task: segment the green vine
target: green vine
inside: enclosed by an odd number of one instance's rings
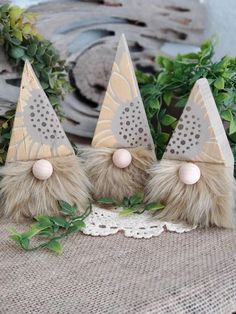
[[[145,203],[144,196],[145,198],[144,192],[137,192],[132,195],[132,196],[123,198],[122,202],[118,202],[115,200],[109,197],[104,197],[97,200],[95,201],[98,203],[104,206],[113,206],[118,207],[123,209],[119,212],[120,217],[121,216],[126,216],[132,214],[141,214],[146,211],[151,212],[156,212],[164,208],[165,206],[159,202]]]
[[[65,61],[60,59],[59,52],[55,49],[50,41],[44,39],[38,32],[35,27],[36,15],[33,13],[24,11],[24,10],[16,6],[7,4],[0,6],[0,43],[4,50],[12,65],[21,73],[25,60],[28,59],[31,63],[36,74],[42,86],[48,97],[58,116],[62,119],[63,115],[60,107],[60,103],[66,93],[70,92],[72,89],[68,80],[68,69],[65,64]],[[4,163],[8,147],[15,110],[11,110],[6,113],[4,117],[0,117],[0,163]]]
[[[140,71],[137,72],[137,76],[152,134],[155,143],[157,158],[161,158],[171,134],[176,125],[178,119],[182,109],[185,105],[190,92],[195,82],[202,77],[206,77],[210,85],[222,120],[225,126],[226,132],[236,161],[236,58],[225,56],[218,62],[213,62],[214,50],[214,44],[212,40],[208,40],[201,45],[199,52],[194,53],[180,54],[174,59],[163,56],[158,56],[156,61],[161,69],[152,75],[148,75]]]
[[[73,233],[81,231],[86,225],[85,221],[86,219],[92,211],[92,205],[90,201],[88,207],[83,214],[77,217],[77,208],[64,201],[59,201],[59,215],[55,216],[41,215],[34,217],[35,222],[25,231],[20,233],[14,228],[9,228],[10,235],[10,239],[14,241],[25,251],[34,251],[42,249],[47,249],[59,255],[62,251],[62,245],[61,240]],[[96,202],[104,206],[111,206],[122,207],[121,211],[119,212],[120,216],[125,216],[133,214],[141,214],[146,211],[153,213],[165,208],[161,203],[154,203],[144,204],[144,193],[138,192],[128,198],[124,197],[123,201],[119,203],[111,198],[106,197],[98,199]]]
[[[62,247],[61,240],[66,237],[76,232],[80,231],[86,226],[84,221],[92,211],[92,207],[91,202],[85,212],[79,216],[76,216],[77,208],[64,201],[59,201],[60,209],[60,214],[57,216],[40,215],[33,218],[38,222],[31,225],[27,231],[20,233],[14,228],[9,228],[10,234],[10,239],[16,242],[20,247],[26,251],[35,251],[41,249],[47,249],[59,255],[62,251]]]

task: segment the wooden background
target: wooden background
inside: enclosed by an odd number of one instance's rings
[[[155,57],[166,41],[187,44],[199,45],[203,38],[205,15],[205,9],[199,0],[108,0],[101,1],[97,0],[82,1],[70,0],[47,2],[29,9],[39,13],[37,27],[44,36],[52,41],[59,50],[63,59],[64,57],[71,66],[70,79],[76,91],[68,95],[63,103],[63,109],[66,115],[64,126],[66,132],[70,134],[76,142],[84,138],[92,138],[100,108],[102,102],[114,59],[117,44],[121,34],[125,33],[131,52],[132,59],[137,69],[152,72],[155,67]],[[18,93],[18,88],[14,86],[20,76],[12,70],[1,50],[0,52],[0,114],[4,114],[5,110],[16,104]]]

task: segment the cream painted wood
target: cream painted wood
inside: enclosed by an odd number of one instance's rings
[[[92,146],[97,147],[136,147],[141,146],[149,148],[153,148],[154,147],[146,115],[142,101],[130,55],[127,43],[124,35],[122,35],[118,46],[117,52],[113,66],[111,75],[97,124],[92,142]]]
[[[234,160],[232,152],[220,117],[209,85],[207,79],[203,78],[196,82],[192,90],[187,103],[174,132],[170,140],[163,158],[169,159],[215,163],[224,164],[228,167],[234,168]]]
[[[14,123],[7,156],[7,162],[32,160],[55,157],[72,155],[74,152],[72,147],[68,140],[56,115],[32,68],[30,63],[26,61],[23,72],[19,98],[18,101]]]

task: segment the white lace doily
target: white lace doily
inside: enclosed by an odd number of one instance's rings
[[[137,214],[132,214],[128,216],[120,216],[119,213],[120,209],[108,210],[96,207],[93,207],[92,212],[85,220],[86,226],[83,230],[84,234],[95,236],[105,236],[113,234],[123,230],[125,236],[129,237],[138,238],[149,238],[160,235],[165,229],[169,231],[180,233],[187,232],[196,228],[192,227],[182,224],[175,224],[158,220],[149,213],[145,212],[139,215]]]

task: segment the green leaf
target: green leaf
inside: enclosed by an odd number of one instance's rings
[[[160,65],[163,68],[169,71],[171,71],[173,68],[173,60],[165,56],[157,56],[156,61],[156,63]]]
[[[37,49],[37,45],[38,44],[34,43],[30,45],[29,45],[27,50],[27,54],[32,57],[33,56],[36,54]]]
[[[185,54],[184,53],[183,58],[188,59],[199,60],[199,54],[197,53],[192,52],[190,53]]]
[[[39,48],[38,46],[37,52],[37,56],[41,57],[45,52],[47,48],[46,46],[40,46]]]
[[[48,88],[49,86],[49,84],[42,81],[41,80],[41,85],[44,90]]]
[[[0,11],[3,12],[3,13],[8,11],[10,7],[10,5],[9,4],[5,4],[0,7]]]
[[[60,228],[61,227],[55,224],[52,226],[53,233],[54,232],[55,233],[59,231]]]
[[[30,34],[32,30],[32,27],[30,23],[25,23],[22,29],[23,33],[26,34]]]
[[[129,198],[130,207],[131,206],[137,205],[142,203],[144,199],[144,192],[137,192]]]
[[[137,69],[136,74],[136,76],[139,84],[144,84],[150,82],[152,80],[150,75],[148,75],[142,72],[143,71],[138,71]]]
[[[185,98],[185,97],[180,99],[176,102],[175,107],[177,108],[181,108],[185,107],[185,106],[187,102],[187,99],[189,98]]]
[[[128,208],[125,208],[119,212],[119,216],[126,216],[131,214],[137,211],[137,209],[132,207]]]
[[[236,131],[236,117],[232,117],[231,122],[230,120],[229,135],[230,135],[234,134]]]
[[[12,58],[17,59],[21,58],[23,57],[25,53],[24,49],[14,46],[16,47],[12,47],[9,52],[9,54]]]
[[[41,232],[41,231],[46,229],[49,228],[48,224],[42,223],[36,223],[31,225],[30,229],[21,234],[22,238],[26,238],[30,239]]]
[[[16,6],[12,6],[9,11],[9,15],[10,21],[11,26],[14,26],[16,22],[21,16],[22,12],[23,14],[23,9],[19,8],[21,7]]]
[[[6,133],[2,134],[2,138],[6,139],[10,139],[11,137],[11,133],[7,132],[9,133]]]
[[[163,63],[162,63],[164,56],[160,55],[159,54],[156,58],[156,63],[160,65],[161,66],[163,66]]]
[[[21,41],[14,37],[9,37],[8,39],[10,43],[11,43],[15,46],[20,46],[21,42]],[[10,56],[10,51],[9,54]]]
[[[23,39],[22,35],[22,32],[18,29],[16,29],[13,31],[13,35],[17,38],[15,39],[18,39],[21,43]]]
[[[73,222],[73,224],[67,229],[68,233],[72,233],[78,231],[79,231],[83,228],[85,227],[85,223],[81,220],[76,220],[78,221]]]
[[[20,235],[13,234],[13,235],[8,236],[11,237],[9,238],[18,243],[20,243],[21,239],[22,239]]]
[[[15,242],[20,243],[20,242],[22,238],[21,234],[17,232],[18,231],[14,228],[9,228],[8,230],[10,233],[10,239],[14,240]]]
[[[163,66],[166,70],[171,71],[173,68],[173,61],[171,59],[164,57],[166,58],[163,58],[162,62]]]
[[[166,144],[168,142],[170,135],[171,134],[164,132],[162,132],[158,134],[156,141],[160,144]]]
[[[53,240],[49,242],[46,246],[46,248],[47,248],[52,251],[56,253],[56,254],[60,254],[62,251],[62,247],[59,241],[55,240]]]
[[[164,115],[161,121],[161,122],[164,126],[168,126],[172,124],[176,121],[176,118],[170,115],[166,114],[167,115]]]
[[[160,103],[158,99],[152,99],[154,100],[150,101],[149,106],[149,108],[155,111],[158,111],[160,108]]]
[[[8,127],[8,122],[7,121],[2,124],[2,128],[5,129]]]
[[[222,92],[221,93],[217,93],[219,94],[215,97],[216,103],[221,103],[225,101],[227,99],[228,99],[229,96],[228,93]]]
[[[152,202],[154,203],[150,203],[146,205],[145,206],[145,211],[155,211],[163,209],[165,206],[163,204],[156,202]]]
[[[70,225],[69,224],[66,219],[61,216],[55,216],[50,218],[51,222],[52,222],[57,225],[61,227],[66,228]]]
[[[76,220],[78,221],[73,221],[73,226],[74,226],[78,229],[76,230],[81,230],[81,229],[86,227],[86,225],[83,220]]]
[[[205,41],[201,44],[200,49],[201,47],[202,57],[204,58],[208,57],[209,58],[213,55],[214,51],[213,42],[211,39],[209,39]]]
[[[228,108],[227,110],[225,110],[221,113],[221,117],[225,120],[230,122],[232,119],[233,118],[232,113]]]
[[[40,224],[44,224],[50,226],[52,225],[52,223],[49,216],[43,215],[38,215],[33,218],[38,221]]]
[[[52,58],[49,54],[44,54],[43,59],[46,65],[49,66],[50,66]]]
[[[51,95],[49,97],[50,102],[52,105],[53,106],[60,103],[60,101],[58,97]]]
[[[168,92],[170,91],[167,92],[163,94],[163,98],[167,106],[169,106],[171,102],[172,98],[172,92]]]
[[[64,214],[69,215],[74,215],[76,213],[77,209],[77,208],[71,205],[68,202],[61,200],[60,199],[59,203],[61,210]]]
[[[123,207],[128,207],[130,204],[129,198],[128,197],[124,197],[122,203],[119,205]]]
[[[112,198],[106,197],[102,197],[104,198],[98,198],[100,199],[96,200],[97,203],[109,205],[115,205],[116,203]]]
[[[48,83],[49,79],[49,74],[47,70],[45,69],[44,68],[41,72],[40,79],[41,79],[47,83]]]
[[[27,238],[21,238],[20,243],[21,247],[26,250],[29,248],[29,239]]]
[[[223,78],[224,77],[219,77],[215,80],[214,85],[215,87],[220,90],[223,89],[224,89],[225,82]]]
[[[40,238],[41,237],[51,238],[54,237],[54,234],[52,230],[44,229],[46,230],[42,230],[39,234]]]
[[[161,73],[160,73],[157,80],[161,85],[166,85],[164,84],[170,83],[171,79],[171,75],[167,73],[163,72]]]

